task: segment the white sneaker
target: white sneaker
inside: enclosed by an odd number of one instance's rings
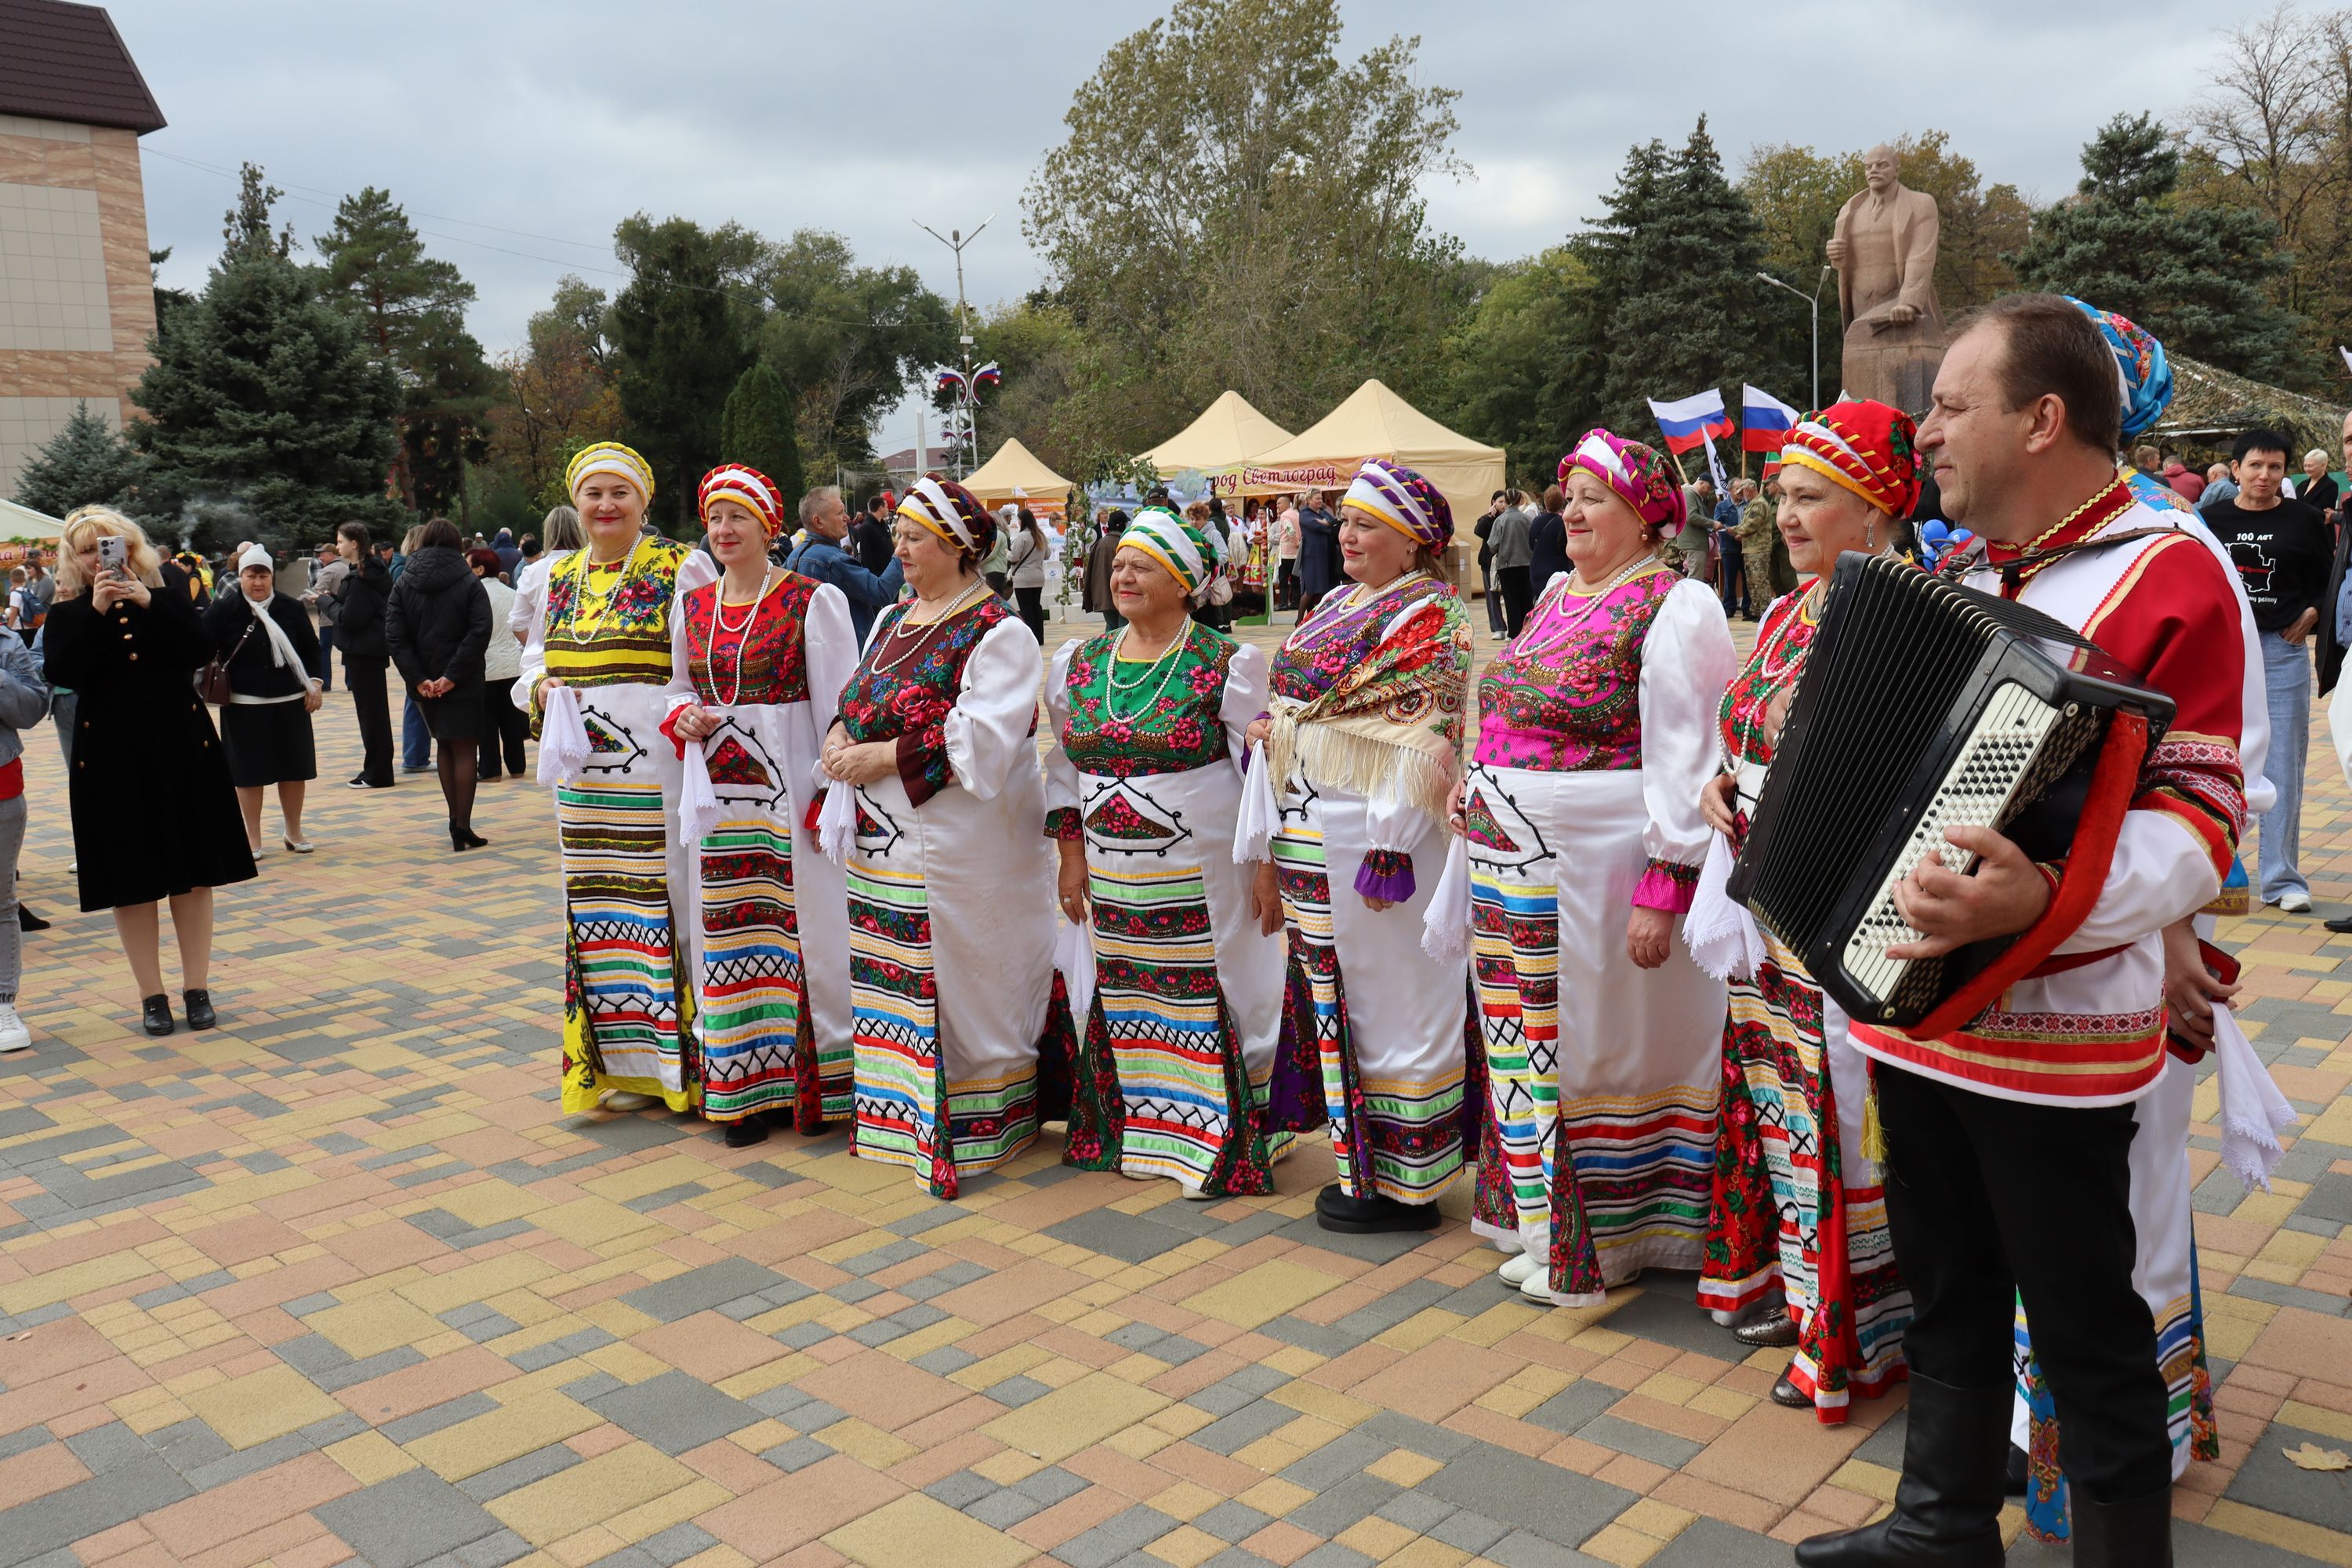
[[[1530,1273],[1520,1284],[1519,1289],[1521,1296],[1532,1303],[1548,1306],[1557,1304],[1549,1287],[1548,1269],[1540,1269]]]
[[[0,1004],[0,1053],[12,1053],[29,1050],[32,1043],[28,1028],[18,1016],[13,1004]]]
[[[1538,1272],[1542,1260],[1523,1252],[1506,1260],[1496,1268],[1496,1275],[1507,1284],[1517,1288]]]
[[[612,1091],[602,1098],[601,1108],[607,1110],[621,1112],[640,1111],[663,1103],[655,1097],[631,1091]]]
[[[2300,914],[2311,913],[2314,906],[2306,891],[2299,889],[2291,889],[2279,899],[2278,907],[2284,912]]]

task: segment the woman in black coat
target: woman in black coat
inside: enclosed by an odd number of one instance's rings
[[[137,524],[109,509],[88,506],[68,518],[59,544],[58,594],[42,637],[46,679],[76,693],[69,795],[81,909],[110,910],[142,1002],[146,1032],[167,1036],[175,1028],[160,969],[159,902],[169,900],[181,963],[185,1008],[191,1028],[210,1028],[215,1020],[207,988],[215,887],[251,879],[256,873],[231,784],[226,754],[191,679],[212,654],[184,572],[160,561]],[[114,572],[100,568],[101,540],[123,541],[124,564]]]
[[[366,525],[354,521],[341,525],[336,544],[339,555],[350,567],[337,594],[336,641],[342,653],[346,688],[351,691],[364,752],[361,773],[348,782],[349,787],[388,788],[394,785],[392,735],[385,682],[390,660],[385,622],[392,581],[388,569],[374,556]]]
[[[415,695],[436,740],[439,777],[448,807],[452,848],[460,851],[488,844],[471,830],[470,816],[476,787],[485,654],[492,629],[488,598],[466,561],[456,527],[444,518],[427,521],[391,595],[385,622],[391,655]]]
[[[221,710],[220,730],[252,851],[260,854],[263,792],[275,784],[283,817],[282,843],[289,851],[305,855],[313,849],[300,831],[306,783],[316,776],[315,742],[310,715],[323,704],[321,682],[309,672],[318,666],[319,644],[307,610],[293,596],[276,591],[274,564],[266,548],[253,544],[238,561],[236,584],[204,610],[204,626],[216,655],[226,660],[232,695]]]

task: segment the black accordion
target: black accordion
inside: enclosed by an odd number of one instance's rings
[[[1840,558],[1727,892],[1799,957],[1815,980],[1854,1020],[1936,1038],[1964,1026],[2048,958],[2095,902],[2145,757],[2172,721],[2174,703],[2061,623],[2032,608],[1957,585],[1895,560],[1850,552]],[[1928,853],[1965,874],[1977,861],[1944,840],[1947,827],[1985,825],[2013,839],[2031,858],[2068,862],[2047,912],[2028,932],[1971,944],[1937,958],[1895,961],[1885,950],[1917,938],[1895,908],[1894,889]]]

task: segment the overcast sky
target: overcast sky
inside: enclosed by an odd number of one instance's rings
[[[975,305],[1017,297],[1040,278],[1020,231],[1019,196],[1083,79],[1110,45],[1161,11],[1152,0],[1024,0],[1001,7],[886,0],[827,3],[418,0],[395,7],[294,0],[110,0],[109,7],[171,124],[143,141],[151,243],[174,250],[164,279],[194,289],[215,255],[238,162],[257,161],[289,195],[279,211],[305,239],[326,229],[336,198],[368,184],[386,187],[480,291],[470,325],[492,352],[512,346],[564,271],[613,286],[613,224],[633,211],[742,223],[772,237],[813,225],[846,235],[862,260],[911,263],[952,299],[952,258],[913,225],[989,228],[967,252],[967,289]],[[1788,141],[1832,152],[1937,127],[1985,174],[2046,200],[2072,187],[2081,144],[2113,113],[2147,110],[2171,119],[2197,99],[2218,35],[2268,5],[2158,0],[1975,0],[1974,5],[1666,5],[1496,0],[1446,5],[1343,0],[1349,52],[1419,31],[1423,79],[1460,89],[1458,150],[1475,177],[1429,190],[1431,216],[1476,254],[1505,258],[1538,250],[1593,215],[1630,143],[1654,136],[1678,142],[1704,111],[1734,174],[1751,146]],[[878,435],[883,450],[912,443],[912,415],[901,412]]]

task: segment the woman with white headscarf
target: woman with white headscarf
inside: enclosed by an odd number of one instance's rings
[[[1254,865],[1234,861],[1247,726],[1264,708],[1265,655],[1191,617],[1192,610],[1230,595],[1208,541],[1162,508],[1146,508],[1122,533],[1111,570],[1111,590],[1127,626],[1066,644],[1055,658],[1045,692],[1052,735],[1046,763],[1047,836],[1059,842],[1062,913],[1092,933],[1096,970],[1074,1079],[1066,1163],[1138,1177],[1171,1176],[1190,1199],[1272,1192],[1270,1158],[1290,1137],[1269,1128],[1264,1112],[1281,1023],[1284,970],[1279,896],[1258,893]]]
[[[283,816],[282,844],[289,851],[307,855],[313,847],[302,837],[301,821],[306,783],[317,775],[311,714],[323,704],[321,684],[309,673],[318,665],[319,645],[308,614],[298,601],[275,588],[275,567],[268,550],[256,543],[238,557],[236,590],[214,601],[205,613],[205,627],[216,655],[226,662],[231,693],[221,710],[221,733],[252,852],[261,852],[261,813],[265,788],[275,784]]]
[[[1034,739],[1039,645],[980,573],[996,538],[996,521],[961,485],[925,478],[898,506],[895,553],[913,595],[877,616],[822,751],[827,778],[854,791],[854,833],[847,849],[856,1154],[916,1169],[934,1196],[955,1197],[961,1179],[994,1169],[1034,1142],[1040,1121],[1039,1050],[1050,1022],[1057,1026],[1053,1059],[1066,1059],[1067,1007],[1054,1005],[1054,874],[1040,844],[1045,811]]]

